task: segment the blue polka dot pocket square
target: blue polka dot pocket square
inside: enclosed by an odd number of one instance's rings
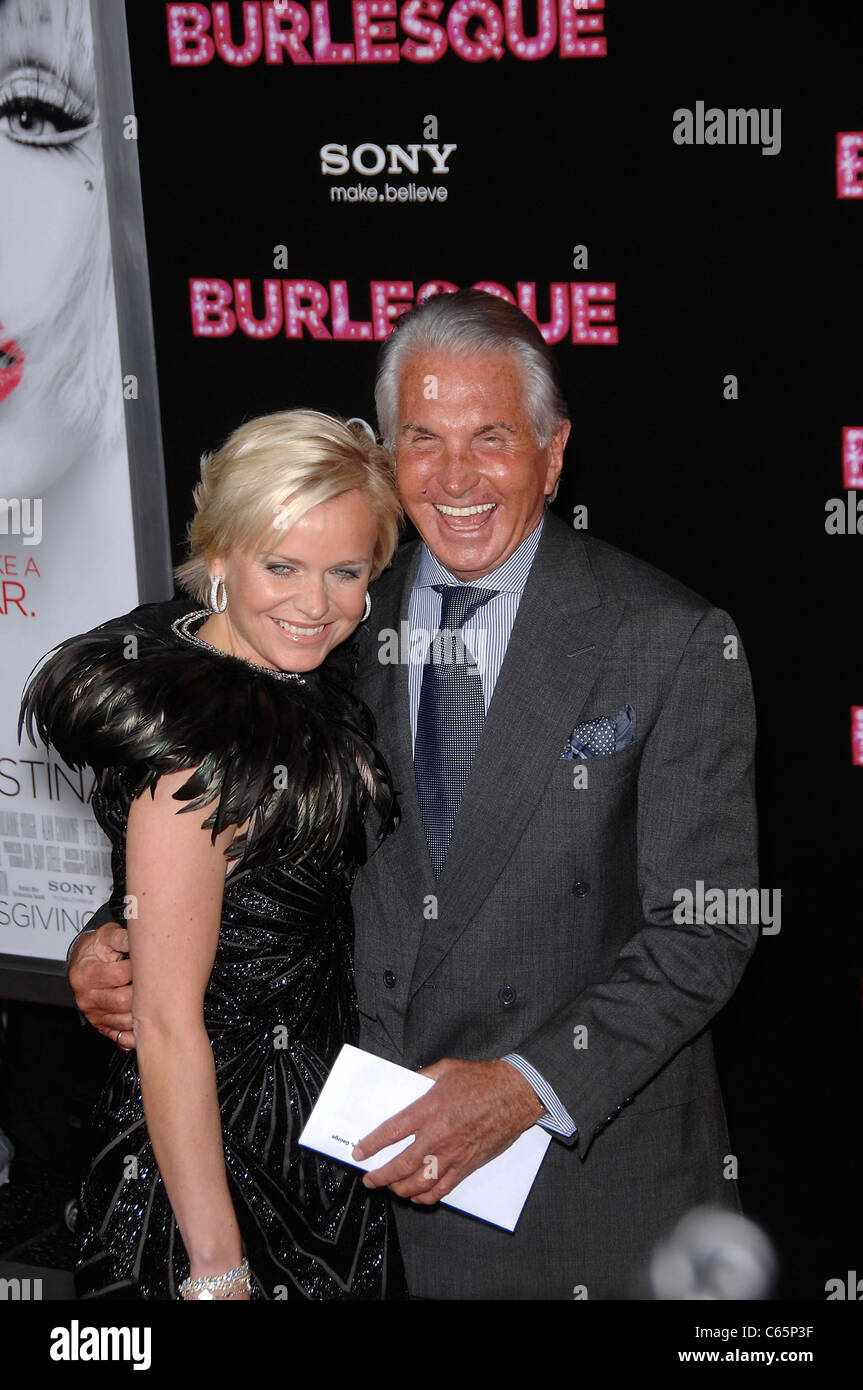
[[[611,755],[634,741],[635,712],[631,704],[626,704],[614,719],[604,716],[583,722],[575,727],[569,737],[561,758],[566,761]]]

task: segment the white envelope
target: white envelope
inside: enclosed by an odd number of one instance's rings
[[[381,1123],[416,1100],[436,1084],[430,1079],[345,1043],[335,1063],[299,1139],[300,1144],[367,1171],[384,1165],[413,1142],[413,1135],[378,1152],[371,1158],[358,1162],[351,1157],[353,1147]],[[509,1149],[474,1172],[455,1187],[442,1203],[513,1232],[550,1141],[550,1133],[536,1125],[521,1134]]]

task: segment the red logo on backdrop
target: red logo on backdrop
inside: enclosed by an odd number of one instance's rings
[[[863,489],[863,427],[843,427],[842,434],[843,486],[847,489]]]
[[[863,137],[863,132],[841,132],[837,134],[836,165],[837,198],[847,199],[863,197]]]
[[[863,706],[851,707],[852,764],[856,766],[863,766]]]
[[[362,291],[363,318],[353,318],[360,305],[360,296],[343,280],[330,280],[328,285],[312,280],[265,279],[256,291],[257,304],[253,304],[252,281],[245,279],[202,278],[189,280],[192,330],[195,337],[226,338],[239,331],[254,339],[266,340],[278,337],[364,342],[385,340],[399,314],[434,294],[454,292],[460,287],[448,281],[431,281],[421,285],[414,296],[414,282],[374,280]],[[536,282],[517,282],[515,294],[499,282],[478,281],[472,287],[493,293],[517,305],[537,324],[548,344],[562,341],[568,334],[573,344],[610,345],[618,343],[618,329],[614,321],[616,284],[605,282],[551,282],[545,300],[549,307],[548,322],[539,321]]]
[[[449,49],[465,62],[480,63],[508,55],[521,61],[537,61],[557,50],[561,58],[605,57],[608,49],[603,27],[605,0],[537,0],[525,6],[522,0],[457,0],[447,5],[441,0],[356,0],[338,7],[335,0],[314,0],[306,6],[294,0],[247,0],[233,20],[229,3],[168,3],[166,9],[169,60],[173,66],[199,67],[216,59],[241,68],[260,61],[270,65],[282,65],[286,58],[294,65],[386,64],[406,61],[423,64],[438,62]]]

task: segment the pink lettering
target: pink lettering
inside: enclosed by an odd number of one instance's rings
[[[539,323],[536,302],[536,282],[518,282],[517,293],[518,304],[522,311],[536,323],[546,342],[552,344],[559,342],[564,338],[569,328],[570,317],[569,294],[569,286],[567,282],[552,282],[550,286],[550,306],[551,318],[548,323]]]
[[[560,32],[560,57],[601,57],[607,55],[607,42],[602,32],[604,15],[594,12],[605,10],[605,0],[559,0]]]
[[[428,16],[434,19],[439,17],[444,7],[441,0],[410,0],[400,9],[400,23],[405,32],[412,36],[403,43],[401,53],[406,59],[419,63],[431,63],[439,60],[447,50],[448,44],[445,30],[439,25],[426,22],[421,16]],[[416,40],[425,40],[418,44]]]
[[[404,312],[412,306],[413,282],[379,281],[371,281],[372,322],[375,341],[382,341],[389,335],[394,321]]]
[[[534,61],[545,57],[553,50],[557,36],[557,17],[555,0],[537,0],[538,34],[530,39],[525,36],[523,25],[523,9],[522,0],[504,0],[504,15],[507,43],[510,51],[527,61]]]
[[[863,706],[851,707],[852,758],[853,766],[863,766]]]
[[[309,16],[305,8],[293,0],[269,0],[263,11],[265,38],[265,60],[268,64],[281,65],[286,51],[294,64],[310,64],[314,61],[302,42],[308,37],[310,26]]]
[[[229,306],[232,300],[232,289],[227,281],[220,279],[192,279],[189,283],[193,335],[200,337],[227,337],[236,331],[236,318]]]
[[[503,57],[505,51],[501,41],[504,33],[503,19],[497,6],[490,0],[456,0],[447,17],[447,30],[452,47],[466,62],[485,62],[492,56],[497,60]],[[472,38],[468,33],[468,26],[473,19],[481,22],[474,27]]]
[[[582,283],[572,282],[571,287],[572,339],[574,343],[618,343],[618,331],[616,326],[597,328],[593,327],[594,322],[613,324],[614,314],[615,285],[607,283]]]
[[[229,64],[239,66],[246,66],[256,61],[261,55],[263,39],[259,4],[245,2],[243,6],[244,41],[239,48],[232,41],[230,22],[230,6],[226,3],[214,3],[212,9],[215,47],[220,57]]]
[[[445,293],[456,293],[459,287],[455,284],[451,282],[443,280],[434,280],[425,283],[418,289],[416,301],[419,304],[436,294]]]
[[[170,64],[179,66],[200,65],[208,63],[214,58],[215,46],[212,38],[207,31],[210,26],[210,14],[206,5],[198,3],[168,4],[166,10]]]
[[[325,64],[348,64],[354,62],[354,47],[350,44],[332,44],[331,38],[328,0],[312,0],[311,9],[312,15],[313,49],[316,63]]]
[[[863,181],[860,176],[863,169],[863,158],[859,157],[863,149],[863,132],[839,132],[837,136],[836,167],[837,198],[845,199],[863,197]]]
[[[356,46],[356,59],[358,63],[391,63],[399,61],[399,51],[397,43],[384,43],[379,41],[396,38],[396,27],[394,22],[390,22],[396,15],[396,0],[353,0],[353,15]],[[375,22],[386,16],[386,23]]]
[[[304,324],[312,339],[330,339],[331,335],[323,321],[323,317],[329,310],[329,298],[325,289],[319,282],[309,281],[283,281],[285,311],[285,335],[289,338],[301,338]]]
[[[501,298],[514,305],[516,302],[515,296],[504,286],[497,282],[489,281],[477,281],[471,288],[483,291]]]
[[[277,280],[264,280],[265,317],[262,321],[255,317],[252,306],[251,281],[246,279],[234,281],[236,318],[241,330],[250,337],[260,339],[269,339],[278,334],[282,326],[283,316],[283,300],[281,282]]]
[[[370,340],[372,336],[372,326],[370,322],[360,321],[355,322],[351,320],[348,299],[347,281],[330,281],[330,287],[332,314],[333,337],[338,340]]]
[[[853,427],[843,427],[842,434],[843,483],[844,489],[863,489],[863,428]]]

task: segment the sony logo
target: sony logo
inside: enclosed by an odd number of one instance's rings
[[[320,147],[321,173],[325,175],[340,176],[348,173],[352,167],[358,173],[371,176],[386,172],[391,175],[403,172],[417,175],[420,171],[420,160],[422,155],[432,162],[431,174],[441,175],[449,172],[448,161],[453,152],[457,150],[457,144],[409,144],[405,146],[394,144],[382,146],[369,142],[359,143],[349,152],[348,145],[331,142]]]

